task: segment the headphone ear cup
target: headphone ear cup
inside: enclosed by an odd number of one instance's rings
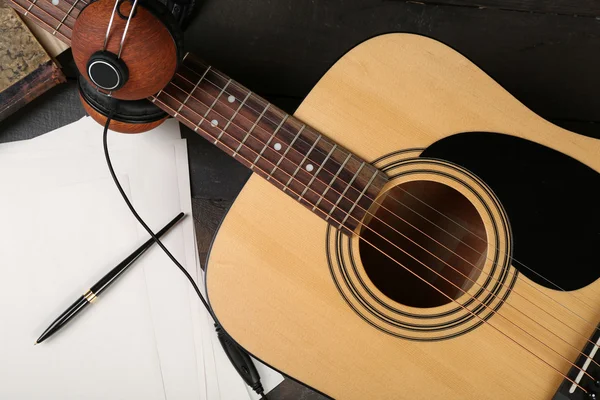
[[[132,13],[131,0],[120,0],[115,4],[110,0],[98,0],[91,2],[83,8],[75,22],[71,40],[73,58],[78,70],[90,84],[94,80],[98,87],[110,93],[112,97],[130,101],[144,99],[160,91],[170,82],[183,58],[183,35],[180,27],[174,17],[165,5],[156,0],[141,0],[130,19],[124,19],[114,14],[122,5]],[[106,24],[112,21],[111,30],[107,37]]]
[[[103,94],[98,91],[79,74],[78,82],[80,98],[87,113],[95,120],[102,125],[104,125],[108,116],[112,111],[112,120],[110,126],[111,130],[123,133],[140,133],[154,128],[162,123],[169,115],[146,99],[129,101],[116,99]]]

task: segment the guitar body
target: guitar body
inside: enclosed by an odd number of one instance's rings
[[[551,399],[600,319],[599,259],[594,270],[588,240],[598,240],[598,227],[585,228],[589,220],[575,222],[583,232],[567,232],[562,220],[552,232],[536,230],[528,217],[551,222],[556,215],[573,212],[597,219],[597,184],[600,170],[600,142],[557,127],[534,114],[466,58],[438,41],[411,34],[388,34],[371,39],[350,51],[327,72],[296,112],[297,117],[390,175],[389,189],[422,181],[438,183],[413,190],[445,194],[435,207],[446,207],[444,199],[456,198],[456,216],[486,239],[482,244],[471,238],[470,244],[485,256],[470,259],[482,270],[467,271],[476,284],[463,286],[464,293],[451,293],[452,300],[420,296],[380,258],[360,243],[359,233],[346,237],[256,174],[251,176],[225,219],[212,246],[207,273],[207,288],[211,306],[226,331],[253,355],[286,374],[336,399]],[[569,291],[560,291],[511,261],[511,257],[534,265],[537,258],[554,261],[555,271],[536,264],[534,269],[564,283]],[[568,205],[554,203],[565,196],[565,188],[539,186],[533,200],[527,189],[555,178],[564,183],[578,181]],[[458,236],[460,231],[431,213],[427,216]],[[564,265],[565,254],[574,252],[579,242],[582,254]],[[530,155],[534,160],[529,168],[514,165]],[[544,203],[539,208],[524,210],[519,205]],[[468,251],[457,246],[455,250],[468,258]],[[387,278],[379,273],[378,265],[390,274]],[[409,214],[398,205],[394,212]],[[572,272],[578,278],[562,277]],[[481,164],[493,159],[493,166]]]

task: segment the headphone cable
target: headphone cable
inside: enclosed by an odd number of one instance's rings
[[[193,288],[204,307],[213,319],[219,340],[225,352],[235,368],[247,385],[251,387],[261,398],[261,400],[268,400],[255,367],[246,351],[241,348],[223,329],[218,322],[208,303],[200,291],[195,281],[189,273],[164,245],[142,218],[135,209],[122,187],[115,173],[108,150],[108,130],[114,114],[115,113],[111,111],[107,118],[104,128],[103,135],[103,146],[106,162],[111,176],[119,192],[127,206],[133,215],[155,242],[186,277]]]

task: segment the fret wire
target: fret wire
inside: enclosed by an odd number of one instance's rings
[[[319,135],[316,140],[308,151],[304,156],[300,163],[297,166],[297,167],[283,189],[284,193],[285,192],[291,182],[291,181],[295,176],[308,157],[308,156],[313,150],[323,135]]]
[[[69,16],[72,11],[78,3],[81,0],[75,0],[75,1],[71,6],[67,13],[62,19],[58,25],[54,30],[52,34],[53,35],[55,35],[65,21]]]
[[[267,177],[267,180],[271,180],[270,179],[272,175],[279,166],[281,163],[285,158],[287,154],[292,147],[295,142],[300,136],[302,132],[306,127],[305,123],[303,125],[295,136],[292,141],[288,146],[288,147],[283,154],[279,160],[273,168],[271,172]]]
[[[160,96],[164,89],[161,89],[156,95],[152,96],[152,100],[150,100],[154,103],[158,98]]]
[[[367,164],[363,161],[360,167],[354,175],[353,177],[344,190],[328,214],[326,218],[326,220],[328,220],[333,212],[338,206],[340,202],[345,196],[345,195],[348,190],[352,185],[362,169],[362,168]],[[340,229],[343,225],[344,224],[340,224]]]
[[[37,1],[38,0],[33,0],[32,2],[27,9],[24,15],[24,16],[28,16],[27,15],[35,5]]]
[[[344,224],[348,218],[352,213],[354,209],[358,204],[358,203],[361,199],[378,174],[379,171],[376,168],[375,171],[373,175],[370,179],[367,184],[357,198],[348,212],[348,213],[342,222],[342,226]]]
[[[277,133],[282,126],[288,118],[290,114],[286,114],[285,116],[275,130],[268,140],[265,144],[263,148],[257,156],[255,161],[254,162],[255,165],[258,160],[263,154],[266,149],[267,149],[271,142],[275,137]]]
[[[264,115],[269,108],[271,104],[269,102],[262,112],[254,123],[251,128],[246,134],[243,139],[240,143],[233,156],[235,159],[235,157],[248,138],[255,128],[260,120]],[[251,169],[253,169],[253,166],[251,166]]]
[[[337,144],[334,144],[334,145],[323,161],[302,192],[298,197],[298,202],[302,198],[303,198],[306,193],[311,185],[317,177],[317,176],[334,151],[337,147]]]
[[[332,187],[332,186],[334,182],[338,177],[341,172],[344,168],[347,163],[350,159],[352,155],[353,154],[348,154],[348,155],[344,161],[340,166],[340,167],[327,186],[324,191],[320,196],[318,200],[314,206],[313,205],[312,211],[316,211],[315,210],[323,199],[330,187]]]
[[[211,66],[208,66],[208,67],[197,82],[193,88],[188,94],[184,101],[183,102],[179,107],[176,112],[175,111],[174,117],[178,117],[177,116],[181,110],[197,88],[211,68]]]
[[[253,93],[249,91],[245,98],[243,100],[238,107],[221,132],[217,138],[214,143],[216,144],[221,138],[227,129],[233,121],[247,100],[251,95]]]
[[[220,92],[215,98],[211,105],[207,111],[204,116],[205,117],[207,116],[210,110],[212,110],[218,101],[218,100],[222,95],[225,91],[228,86],[232,81],[232,79],[229,79],[229,80]]]

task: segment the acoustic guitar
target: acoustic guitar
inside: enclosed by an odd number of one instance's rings
[[[598,246],[600,242],[600,141],[557,127],[534,114],[464,56],[440,42],[419,35],[398,33],[375,37],[353,48],[328,70],[292,117],[194,56],[186,55],[169,84],[148,99],[253,171],[222,224],[212,246],[207,271],[207,287],[210,303],[219,322],[240,345],[269,365],[336,399],[481,399],[574,400],[595,398],[600,380],[600,295]],[[84,8],[76,0],[73,7],[56,16],[63,21],[56,31],[66,42],[77,29],[76,15],[96,6],[110,9],[112,3],[97,1]],[[36,11],[26,0],[15,0],[16,9]],[[87,108],[101,122],[101,116]]]

